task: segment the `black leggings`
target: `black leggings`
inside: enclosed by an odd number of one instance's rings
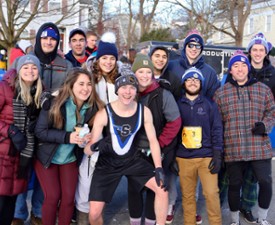
[[[13,195],[15,196],[0,196],[0,224],[3,225],[10,225],[12,222],[14,216],[15,206],[17,195]]]
[[[155,220],[154,203],[155,197],[155,193],[151,190],[147,188],[144,188],[143,191],[139,192],[136,189],[135,185],[128,180],[128,203],[129,213],[131,218],[141,218],[143,214],[143,193],[146,192],[145,201],[145,218],[152,220]]]
[[[226,166],[229,180],[228,195],[228,200],[229,206],[231,211],[238,211],[240,208],[240,193],[243,182],[244,174],[249,165],[250,165],[259,184],[259,188],[258,203],[259,207],[265,209],[269,208],[272,196],[272,187],[271,164],[271,159],[265,159],[267,160],[244,161],[236,162],[232,162],[226,163]]]

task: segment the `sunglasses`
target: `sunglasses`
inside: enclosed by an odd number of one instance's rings
[[[199,45],[188,43],[190,44],[187,44],[188,47],[192,49],[194,47],[197,49],[201,49],[202,46],[198,44]]]

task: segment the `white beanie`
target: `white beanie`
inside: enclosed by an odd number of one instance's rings
[[[17,44],[22,51],[26,54],[26,51],[28,47],[32,46],[32,43],[28,40],[20,40]]]

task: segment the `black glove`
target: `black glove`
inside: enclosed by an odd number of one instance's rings
[[[8,135],[17,151],[21,151],[26,147],[27,143],[27,137],[20,131],[18,127],[12,124],[9,127],[8,131]]]
[[[261,135],[265,134],[265,127],[264,123],[260,122],[256,122],[255,125],[254,129],[253,127],[252,129],[252,133],[256,135]]]
[[[155,170],[155,177],[157,185],[166,191],[167,190],[167,186],[165,177],[163,169],[164,168],[158,167]],[[162,186],[161,184],[162,181]]]
[[[18,171],[17,172],[17,178],[19,179],[23,179],[28,180],[28,179],[30,176],[32,162],[32,158],[30,158],[20,155]]]
[[[41,108],[45,110],[46,111],[48,111],[50,108],[51,103],[51,99],[53,98],[50,92],[48,91],[44,91],[41,95],[40,100]]]
[[[90,146],[92,152],[96,152],[100,151],[103,152],[107,147],[108,149],[109,145],[106,138],[102,138],[104,139],[101,139],[95,143],[92,144],[91,147]]]
[[[28,125],[28,129],[29,133],[34,133],[35,127],[37,122],[37,118],[36,120],[30,120]]]
[[[213,156],[209,164],[208,169],[210,170],[211,174],[216,174],[220,171],[222,163],[222,152],[218,150],[213,150]]]

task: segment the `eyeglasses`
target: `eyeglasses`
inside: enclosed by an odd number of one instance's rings
[[[194,48],[198,49],[201,49],[202,46],[198,44],[196,45],[197,44],[192,44],[190,43],[186,45],[190,48],[196,47]]]
[[[188,80],[187,78],[185,82],[191,83],[192,82],[197,83],[197,84],[201,81],[199,79],[195,78],[188,78]]]

